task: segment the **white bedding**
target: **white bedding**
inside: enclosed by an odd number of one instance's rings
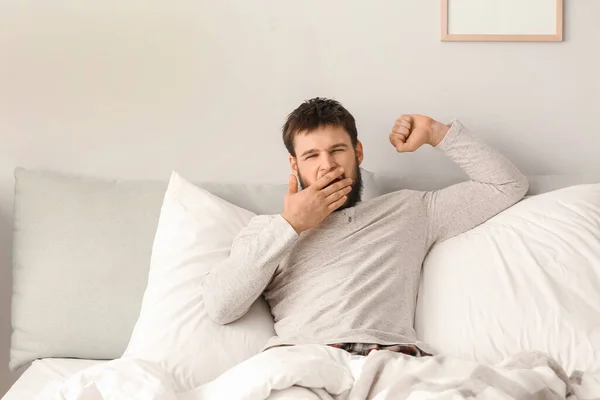
[[[575,186],[540,195],[524,200],[472,230],[440,243],[431,250],[424,264],[415,320],[415,328],[418,338],[444,355],[474,360],[485,363],[496,363],[516,353],[524,351],[542,351],[556,359],[569,375],[576,370],[600,373],[600,243],[600,184]]]
[[[568,377],[558,363],[542,353],[519,353],[494,366],[443,356],[418,358],[386,351],[374,351],[367,357],[352,356],[342,350],[324,346],[303,345],[270,349],[247,360],[212,381],[186,393],[177,393],[172,387],[173,377],[157,364],[130,358],[122,358],[84,370],[60,382],[53,381],[34,399],[39,400],[135,400],[139,399],[158,400],[274,400],[302,399],[337,400],[392,400],[459,399],[485,400],[490,399],[537,400],[588,400],[600,398],[599,382],[596,376],[578,372]]]
[[[34,361],[25,371],[9,391],[1,400],[16,400],[33,399],[52,381],[60,381],[71,375],[94,365],[99,365],[108,361],[67,359],[48,358]]]

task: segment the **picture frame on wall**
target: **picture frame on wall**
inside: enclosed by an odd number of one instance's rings
[[[441,41],[486,41],[527,42],[563,42],[563,0],[441,0]]]

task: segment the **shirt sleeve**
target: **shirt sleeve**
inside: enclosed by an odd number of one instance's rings
[[[234,239],[229,257],[205,276],[202,286],[205,305],[210,318],[221,324],[227,324],[235,321],[245,315],[253,304],[265,290],[270,282],[278,266],[290,247],[298,237],[297,233],[281,215],[272,216],[262,215],[252,219],[247,227]]]
[[[440,144],[435,147],[458,165],[468,176],[471,180],[439,190],[426,192],[423,197],[428,217],[428,242],[429,246],[466,231],[482,223],[522,199],[529,187],[527,178],[505,157],[486,144],[458,121],[454,121]]]

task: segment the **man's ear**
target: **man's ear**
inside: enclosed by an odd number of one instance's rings
[[[297,160],[295,156],[289,155],[289,161],[292,172],[297,176],[298,176],[298,169]]]
[[[364,158],[364,154],[362,142],[359,139],[355,147],[355,151],[359,166],[361,164]]]

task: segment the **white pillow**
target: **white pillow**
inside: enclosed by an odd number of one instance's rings
[[[472,359],[486,363],[495,363],[507,356],[521,351],[536,350],[545,352],[556,358],[569,373],[576,369],[587,371],[600,371],[600,184],[572,187],[532,197],[521,202],[473,230],[446,241],[433,248],[425,261],[415,320],[416,330],[420,339],[432,345],[442,354]]]
[[[174,390],[187,391],[213,379],[226,370],[259,352],[274,333],[273,320],[266,302],[261,298],[255,303],[247,315],[235,323],[224,326],[214,323],[206,313],[200,288],[203,277],[210,270],[228,257],[233,239],[255,214],[227,202],[189,183],[174,172],[166,192],[153,245],[148,283],[143,298],[140,316],[135,326],[129,343],[123,357],[130,357],[158,363],[174,376]]]

